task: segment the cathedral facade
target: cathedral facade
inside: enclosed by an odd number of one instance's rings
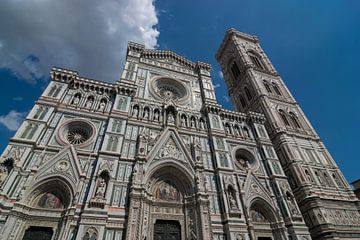
[[[137,43],[128,43],[125,67],[119,81],[113,84],[81,77],[76,71],[52,68],[50,82],[2,154],[0,161],[0,239],[45,240],[196,240],[299,240],[322,239],[360,239],[360,205],[351,188],[310,123],[263,51],[256,37],[229,29],[216,55],[221,67],[236,111],[224,109],[217,103],[210,74],[211,66],[207,63],[191,61],[171,51],[151,50]]]

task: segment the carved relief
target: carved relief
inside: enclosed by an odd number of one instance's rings
[[[181,159],[182,155],[182,154],[177,147],[174,141],[172,140],[171,140],[167,142],[165,146],[160,149],[158,156],[161,158],[168,158]]]

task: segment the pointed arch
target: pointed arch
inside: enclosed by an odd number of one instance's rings
[[[279,109],[278,112],[282,120],[286,126],[290,126],[290,124],[288,120],[285,112],[281,109]]]
[[[26,199],[30,204],[32,206],[36,208],[52,208],[48,205],[40,205],[46,202],[47,198],[48,197],[53,199],[54,209],[58,208],[65,209],[71,206],[74,199],[75,193],[76,192],[71,183],[66,179],[61,176],[53,176],[40,181],[34,185],[27,191],[26,196],[22,199]],[[49,196],[50,193],[53,196]]]

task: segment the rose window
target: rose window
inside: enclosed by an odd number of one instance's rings
[[[190,96],[189,93],[188,89],[184,83],[180,81],[174,79],[168,78],[160,78],[153,80],[151,84],[150,85],[150,91],[153,95],[153,96],[159,100],[164,100],[168,101],[171,100],[175,101],[179,103],[184,103],[188,101]]]
[[[89,135],[87,131],[81,128],[77,128],[68,132],[67,137],[68,142],[75,145],[84,143],[85,142],[89,139]]]
[[[88,144],[94,136],[95,134],[95,128],[91,122],[84,120],[80,119],[82,120],[71,120],[64,123],[60,128],[58,132],[58,136],[57,138],[59,142],[65,145],[70,144],[79,146],[83,146]]]

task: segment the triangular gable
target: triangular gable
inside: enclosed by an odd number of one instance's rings
[[[194,163],[191,156],[190,152],[187,150],[185,145],[181,138],[175,129],[167,127],[163,132],[154,146],[148,154],[146,158],[147,158],[148,166],[152,164],[153,162],[167,159],[171,159],[176,161],[184,165],[191,166],[192,170],[194,167]]]
[[[49,159],[42,165],[39,167],[35,176],[35,180],[38,181],[55,176],[60,176],[69,180],[74,187],[79,183],[80,177],[85,177],[85,172],[84,174],[81,168],[81,164],[77,156],[75,148],[71,144],[62,150],[57,154]]]
[[[269,192],[263,185],[255,175],[255,174],[252,173],[252,171],[248,171],[245,182],[245,186],[244,187],[246,203],[249,204],[254,198],[259,197],[263,198],[263,199],[269,201],[267,202],[271,203],[271,195]]]

